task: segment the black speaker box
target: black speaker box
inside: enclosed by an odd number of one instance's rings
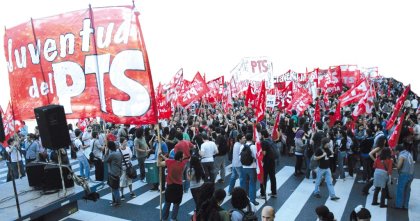
[[[45,164],[37,163],[39,162],[32,162],[26,165],[26,171],[27,177],[29,184],[29,186],[37,188],[42,188],[43,184],[42,183],[42,179],[44,175],[44,170]]]
[[[67,123],[63,106],[59,105],[47,105],[49,106],[39,107],[34,109],[35,115],[39,130],[42,143],[43,146],[50,149],[56,150],[60,148],[68,148],[70,142],[70,138]]]
[[[59,167],[55,165],[46,165],[44,169],[44,175],[42,181],[44,191],[54,190],[61,189],[62,187],[61,177]],[[66,167],[62,167],[64,182],[66,188],[69,188],[74,186],[74,182],[71,176],[71,174],[68,168]]]
[[[4,128],[2,114],[0,110],[0,142],[4,142],[5,141],[5,137]]]

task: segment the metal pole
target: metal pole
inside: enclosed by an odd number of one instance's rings
[[[62,184],[62,187],[64,192],[64,196],[66,196],[67,192],[67,189],[65,187],[63,174],[62,169],[61,151],[61,149],[59,149],[57,150],[58,154],[58,157],[59,167]]]
[[[11,173],[13,186],[14,192],[16,203],[17,210],[19,219],[21,218],[20,206],[17,192],[15,180],[14,176],[14,172],[13,171],[11,159],[10,160],[8,166],[8,168],[10,172]],[[16,163],[19,165],[19,162]]]
[[[159,158],[156,162],[159,169],[159,182],[160,200],[160,220],[162,220],[162,172],[163,168],[159,165]],[[155,126],[155,128],[157,135],[158,141],[158,145],[159,151],[156,153],[154,154],[157,154],[157,158],[161,157],[159,156],[162,151],[161,148],[161,140],[159,126],[157,123]]]

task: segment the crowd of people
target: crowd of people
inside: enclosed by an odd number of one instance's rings
[[[162,220],[176,220],[183,194],[191,191],[196,206],[193,220],[241,220],[245,216],[252,218],[256,211],[255,206],[259,204],[256,198],[267,199],[267,180],[271,181],[269,197],[277,197],[276,168],[282,157],[295,157],[295,176],[314,180],[314,198],[320,198],[320,188],[324,182],[328,189],[330,199],[336,201],[340,199],[335,193],[334,184],[339,180],[358,178],[357,182],[365,185],[363,194],[368,194],[371,186],[375,187],[372,205],[387,207],[386,199],[392,199],[389,191],[392,173],[398,172],[396,192],[395,208],[407,211],[410,194],[410,186],[414,176],[414,165],[417,158],[420,139],[420,116],[418,110],[418,97],[411,92],[403,110],[406,114],[397,147],[391,149],[388,145],[388,140],[394,129],[386,130],[387,117],[391,115],[396,100],[403,90],[402,84],[391,79],[383,79],[376,82],[377,94],[374,108],[371,114],[352,117],[353,104],[342,108],[341,118],[330,124],[339,96],[332,96],[326,101],[318,96],[322,121],[314,122],[315,105],[311,105],[302,115],[293,110],[289,112],[275,108],[268,109],[262,122],[256,122],[253,109],[245,106],[242,98],[234,99],[232,108],[227,112],[215,105],[198,102],[187,109],[175,108],[171,119],[161,120],[158,125],[119,125],[93,120],[84,131],[69,124],[69,132],[71,139],[71,158],[78,160],[80,167],[80,175],[90,181],[90,167],[95,166],[95,180],[108,182],[111,187],[113,196],[111,206],[119,206],[124,198],[124,188],[129,187],[130,197],[137,197],[131,188],[134,181],[125,174],[133,159],[137,159],[139,170],[139,182],[146,182],[145,160],[150,159],[156,160],[161,168],[161,184],[153,183],[152,191],[160,190],[165,193]],[[21,133],[16,137],[8,140],[6,150],[9,156],[12,170],[9,175],[17,178],[25,175],[23,157],[27,163],[36,160],[48,160],[47,149],[43,148],[39,139],[39,133],[36,129],[34,134]],[[262,146],[264,179],[257,194],[257,148],[255,143],[254,126],[257,130]],[[320,220],[334,220],[333,215],[326,207],[318,207],[315,212]],[[227,211],[219,205],[227,195],[232,196],[231,204],[234,209]],[[274,219],[273,208],[263,208],[262,219],[267,220]],[[222,189],[215,189],[215,183],[230,183],[227,193]],[[229,180],[226,179],[225,168],[230,160],[232,173]],[[358,208],[354,220],[360,220],[357,214],[367,215],[366,208]],[[276,117],[280,115],[279,127],[274,128]],[[234,185],[239,178],[239,186]],[[171,203],[173,209],[169,217]],[[381,197],[378,203],[378,196],[381,191]]]

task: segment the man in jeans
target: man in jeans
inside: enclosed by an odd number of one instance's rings
[[[414,176],[414,163],[413,158],[411,154],[407,149],[407,144],[399,144],[396,148],[396,152],[398,155],[398,160],[397,167],[399,175],[398,178],[398,183],[396,191],[396,197],[395,208],[400,209],[407,210],[410,197],[411,188],[411,184],[413,180]]]
[[[233,147],[232,160],[232,173],[229,185],[228,194],[231,195],[232,191],[235,186],[235,183],[237,179],[241,177],[242,167],[242,165],[239,158],[240,158],[240,150],[241,146],[245,143],[246,140],[244,135],[242,134],[238,134],[240,135],[237,135],[236,141]]]
[[[250,165],[246,165],[242,164],[242,173],[240,179],[240,184],[241,188],[245,189],[248,193],[250,200],[255,206],[259,205],[259,204],[256,200],[256,165],[257,167],[256,160],[256,152],[257,154],[256,147],[252,142],[253,138],[253,134],[250,133],[246,134],[246,143],[242,146],[241,147],[239,152],[241,156],[241,153],[246,145],[251,147],[253,161]]]
[[[317,199],[321,197],[319,188],[321,181],[322,177],[325,176],[325,179],[329,193],[330,199],[335,201],[336,200],[341,199],[335,195],[334,187],[332,183],[332,176],[331,171],[329,166],[330,164],[330,160],[329,160],[333,155],[329,148],[330,143],[330,139],[328,138],[323,138],[321,142],[321,148],[317,149],[315,153],[315,160],[319,160],[319,165],[317,171],[317,177],[315,185],[314,195]]]
[[[204,142],[201,146],[200,152],[199,153],[202,158],[201,161],[205,174],[205,179],[204,177],[205,182],[210,182],[214,183],[215,179],[214,164],[214,158],[213,156],[217,154],[218,150],[216,145],[213,141],[209,141],[209,137],[205,134],[203,134],[202,137]]]

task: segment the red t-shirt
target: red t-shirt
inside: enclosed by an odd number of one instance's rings
[[[181,140],[175,145],[174,149],[175,153],[179,151],[182,151],[183,153],[183,158],[186,159],[190,158],[190,149],[194,147],[194,145],[189,141],[185,140]]]
[[[378,158],[380,157],[377,157],[374,163],[373,167],[377,169],[381,169],[387,171],[390,176],[392,174],[393,164],[392,166],[393,162],[392,159],[388,159],[383,161],[383,164],[382,161]],[[386,164],[386,168],[385,170],[385,166]]]
[[[165,162],[167,167],[167,171],[168,173],[166,179],[167,184],[176,184],[183,185],[182,178],[183,171],[188,160],[183,160],[182,162],[174,160],[175,159],[167,159]]]

